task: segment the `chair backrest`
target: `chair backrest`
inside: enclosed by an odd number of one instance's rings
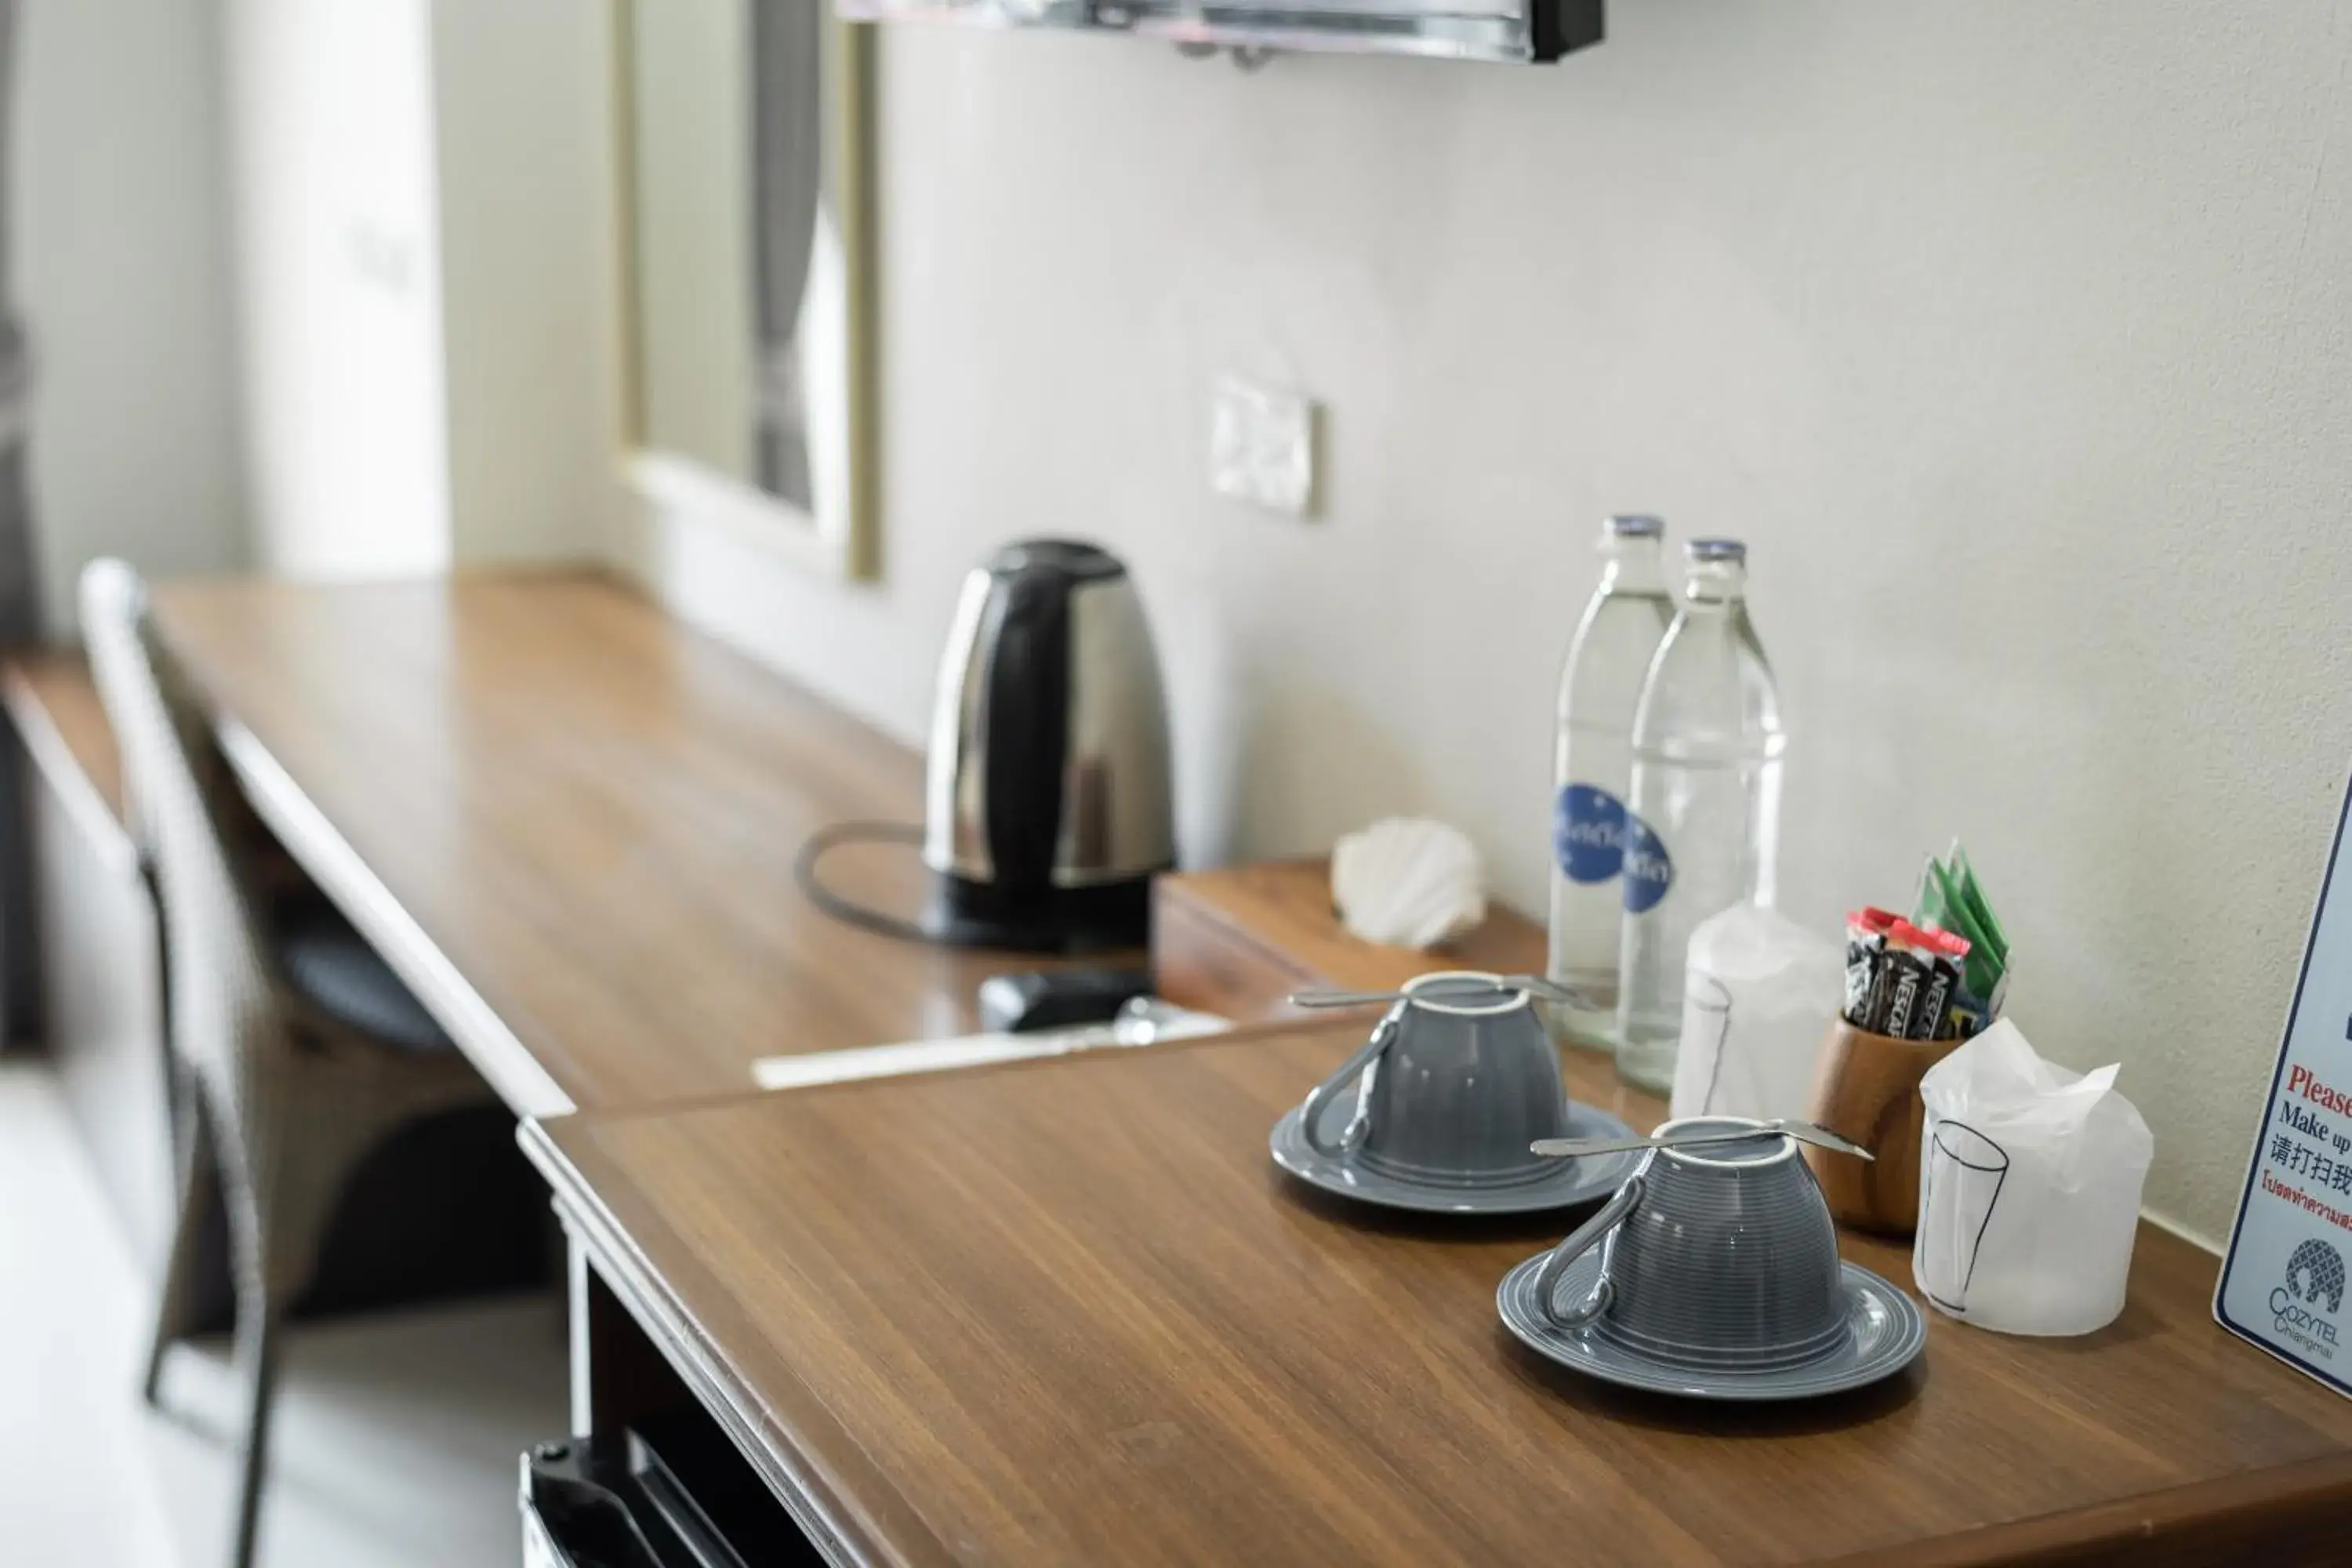
[[[256,1079],[290,1043],[267,969],[259,903],[239,874],[228,837],[223,791],[234,789],[205,720],[176,665],[153,635],[143,583],[126,563],[104,558],[87,566],[79,583],[82,628],[98,689],[123,755],[126,787],[152,861],[172,959],[168,968],[173,1053],[193,1070],[214,1114],[229,1119],[227,1144],[249,1148],[245,1122]]]

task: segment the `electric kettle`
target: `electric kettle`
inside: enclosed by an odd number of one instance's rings
[[[1149,936],[1150,877],[1174,865],[1169,733],[1161,681],[1146,614],[1124,564],[1108,552],[1087,542],[1037,539],[1008,544],[968,575],[940,666],[929,752],[922,858],[933,879],[926,932],[950,943],[1054,951],[1142,945]]]

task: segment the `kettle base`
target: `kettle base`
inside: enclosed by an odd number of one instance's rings
[[[1012,890],[949,873],[934,873],[932,890],[919,922],[926,937],[947,945],[1045,953],[1072,953],[1146,947],[1150,937],[1151,872],[1085,887]]]

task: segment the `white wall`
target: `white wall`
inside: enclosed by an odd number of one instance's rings
[[[456,563],[566,557],[593,550],[620,494],[613,473],[618,384],[609,307],[614,289],[605,9],[568,0],[229,0],[228,63],[256,542],[262,564],[290,575],[328,578],[419,575]]]
[[[621,426],[619,354],[613,308],[615,277],[609,5],[572,0],[436,0],[432,7],[432,59],[451,557],[459,563],[557,559],[593,552],[622,499],[614,456]]]
[[[915,742],[959,574],[998,541],[1045,530],[1097,536],[1129,557],[1153,608],[1176,705],[1189,858],[1309,850],[1379,812],[1429,811],[1468,826],[1518,907],[1542,899],[1550,691],[1603,511],[1655,509],[1681,537],[1724,531],[1752,542],[1758,623],[1778,665],[1794,738],[1783,852],[1784,903],[1824,930],[1853,902],[1906,900],[1923,853],[1963,835],[2022,954],[2013,1010],[2044,1051],[2081,1067],[2117,1058],[2159,1141],[2151,1205],[2210,1234],[2226,1223],[2352,748],[2352,574],[2351,7],[1932,3],[1928,0],[1618,0],[1607,45],[1548,70],[1291,57],[1251,77],[1131,40],[898,28],[882,49],[886,583],[848,588],[776,567],[737,536],[676,517],[646,523],[624,551],[681,608]],[[1227,369],[1294,381],[1329,403],[1328,517],[1302,527],[1216,503],[1202,479],[1208,384]]]
[[[153,574],[224,568],[243,556],[243,490],[237,460],[218,71],[219,15],[211,0],[29,0],[21,6],[10,184],[13,267],[35,353],[32,455],[37,536],[52,631],[70,631],[75,575],[85,560],[118,552]]]
[[[441,569],[451,558],[427,4],[425,0],[228,0],[226,48],[247,427],[257,555],[266,569],[298,576],[342,578],[421,574]]]

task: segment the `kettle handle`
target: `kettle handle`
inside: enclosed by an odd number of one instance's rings
[[[1310,1150],[1328,1159],[1344,1158],[1360,1145],[1369,1131],[1369,1108],[1377,1079],[1379,1060],[1396,1037],[1407,1002],[1401,999],[1387,1012],[1363,1045],[1307,1095],[1301,1108],[1301,1132]],[[1324,1109],[1350,1079],[1360,1078],[1356,1111],[1336,1142],[1326,1142],[1319,1130]]]

